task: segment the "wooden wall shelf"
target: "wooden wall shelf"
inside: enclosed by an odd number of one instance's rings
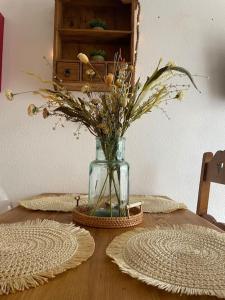
[[[124,38],[130,38],[130,36],[132,33],[132,31],[118,30],[103,30],[83,29],[63,28],[59,28],[59,30],[58,30],[61,35],[61,36],[66,37],[66,36],[79,38],[84,40],[97,39],[101,39],[101,41],[117,39]]]
[[[113,60],[116,52],[121,51],[123,58],[132,65],[134,61],[135,25],[135,16],[136,0],[126,0],[124,4],[122,0],[55,0],[55,27],[54,50],[54,68],[53,73],[55,80],[63,83],[68,89],[79,91],[84,84],[89,80],[85,74],[87,66],[82,65],[77,59],[77,54],[82,52],[88,55],[93,50],[104,50],[106,53],[106,58],[104,62],[93,62],[100,73],[104,76],[109,72],[113,72]],[[106,22],[107,26],[107,30],[99,30],[91,29],[88,24],[90,20],[99,18]],[[98,78],[94,78],[92,88],[96,91],[100,91],[105,89],[104,85],[100,82]]]
[[[61,0],[64,5],[68,5],[79,6],[96,7],[108,7],[106,8],[113,7],[118,7],[118,2],[119,4],[121,3],[126,4],[130,4],[134,1],[131,0],[110,0],[112,1],[102,0],[95,1],[87,0]],[[136,4],[137,0],[133,2],[135,2]]]

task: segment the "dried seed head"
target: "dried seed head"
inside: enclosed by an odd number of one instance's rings
[[[82,63],[87,64],[89,63],[89,59],[86,54],[80,53],[77,55],[77,57]]]

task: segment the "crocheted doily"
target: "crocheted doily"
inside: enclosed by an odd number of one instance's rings
[[[73,268],[77,266],[90,257],[93,253],[95,245],[94,241],[89,232],[83,229],[76,227],[72,224],[64,224],[48,220],[37,220],[33,221],[27,221],[23,223],[5,224],[0,224],[0,295],[5,294],[13,293],[17,291],[22,291],[46,283],[50,277],[52,278],[68,269]]]
[[[170,292],[191,295],[213,295],[221,298],[225,298],[225,234],[208,228],[194,225],[176,225],[168,227],[158,227],[146,229],[141,228],[124,233],[113,240],[106,250],[107,255],[110,256],[123,272],[128,274],[150,285],[156,286]]]

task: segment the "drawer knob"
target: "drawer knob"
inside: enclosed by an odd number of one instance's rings
[[[66,77],[70,77],[71,75],[71,69],[67,68],[64,70],[64,76]]]

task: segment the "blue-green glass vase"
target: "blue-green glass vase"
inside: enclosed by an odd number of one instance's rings
[[[96,160],[92,161],[89,168],[89,209],[90,215],[104,217],[112,217],[125,216],[127,215],[127,211],[126,207],[129,202],[129,164],[124,160],[125,148],[125,138],[119,138],[111,140],[104,140],[100,138],[96,138]]]

